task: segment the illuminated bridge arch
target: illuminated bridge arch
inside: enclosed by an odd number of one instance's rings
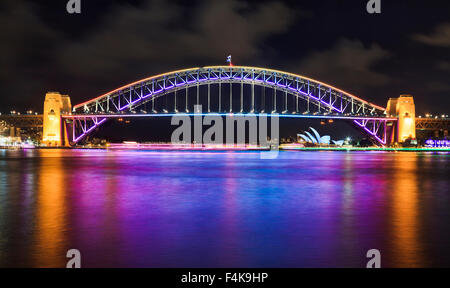
[[[189,112],[188,103],[188,92],[190,87],[197,87],[194,104],[202,104],[207,113],[279,113],[283,117],[301,117],[322,118],[326,117],[351,119],[381,144],[385,144],[387,137],[386,129],[387,122],[396,120],[385,116],[385,108],[375,105],[337,88],[313,79],[290,73],[276,70],[254,67],[232,66],[209,66],[211,67],[193,68],[175,71],[154,76],[124,86],[73,107],[72,115],[63,116],[72,122],[72,143],[78,142],[109,118],[128,115],[143,116],[147,114],[182,113]],[[185,107],[177,107],[177,97],[175,93],[175,103],[170,107],[165,107],[160,111],[155,110],[154,103],[159,97],[166,97],[185,88]],[[266,109],[268,105],[256,106],[254,86],[261,86],[264,93],[266,88],[274,88],[273,100],[271,109]],[[219,96],[229,102],[224,104],[221,98],[216,106],[211,108],[210,89],[211,85],[219,85]],[[199,97],[199,86],[208,85],[208,96],[207,103],[201,103]],[[241,85],[240,103],[233,103],[232,88],[237,83]],[[251,86],[251,96],[243,98],[243,84]],[[229,95],[221,95],[221,84],[230,84]],[[148,103],[152,104],[151,111],[135,111],[138,107]],[[307,109],[302,114],[299,110],[299,101],[307,102]],[[293,98],[289,106],[288,95]],[[245,111],[244,106],[250,107]],[[274,91],[283,91],[281,94]],[[314,107],[310,111],[310,105]]]

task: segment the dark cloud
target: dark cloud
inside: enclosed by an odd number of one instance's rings
[[[259,56],[263,50],[263,42],[269,37],[286,31],[294,20],[295,13],[285,5],[274,1],[251,5],[240,1],[205,1],[191,7],[187,15],[186,8],[175,2],[159,0],[146,1],[141,5],[115,4],[108,8],[108,12],[98,23],[79,37],[71,37],[70,33],[61,32],[57,26],[45,22],[39,17],[37,6],[29,2],[7,0],[2,3],[0,14],[0,33],[3,43],[0,47],[1,59],[0,82],[2,91],[11,91],[23,97],[15,99],[15,105],[25,105],[32,98],[42,98],[47,90],[61,90],[67,94],[77,90],[83,94],[82,98],[91,98],[103,90],[90,88],[104,86],[106,90],[122,83],[117,80],[127,81],[176,68],[202,64],[222,64],[228,54],[233,54],[233,58],[245,61]],[[80,82],[86,87],[80,89]]]
[[[446,71],[450,71],[450,61],[441,61],[436,64],[438,65],[436,65],[438,69]]]
[[[51,55],[54,50],[54,43],[58,43],[60,35],[56,32],[48,27],[36,14],[35,6],[19,1],[6,0],[2,5],[0,12],[0,35],[1,39],[0,50],[0,82],[1,92],[4,98],[10,95],[13,96],[15,104],[27,105],[29,99],[35,97],[42,97],[42,95],[34,95],[35,91],[44,85],[46,72],[51,68],[47,65],[52,62]]]
[[[208,63],[223,63],[227,54],[233,54],[234,58],[245,60],[258,56],[261,52],[261,43],[269,36],[286,31],[293,20],[294,13],[282,4],[271,2],[251,7],[237,1],[221,1],[215,0],[205,2],[201,5],[193,8],[190,15],[186,16],[180,6],[166,1],[152,1],[146,5],[140,7],[128,6],[118,6],[110,14],[103,25],[83,40],[75,43],[70,43],[63,49],[59,60],[64,70],[84,77],[88,76],[105,77],[112,73],[130,73],[124,66],[148,73],[158,71],[148,71],[163,66],[177,66],[200,61]],[[182,21],[187,25],[176,25],[184,17],[191,17]]]
[[[438,25],[432,33],[428,35],[426,34],[415,34],[411,37],[415,40],[422,43],[433,46],[448,47],[450,47],[450,23],[444,23],[439,25]]]
[[[132,81],[155,74],[193,66],[223,64],[227,55],[231,54],[242,63],[258,57],[264,51],[263,43],[267,38],[286,31],[292,23],[296,14],[283,4],[270,2],[250,6],[240,1],[205,1],[188,9],[171,1],[153,0],[139,6],[127,5],[117,5],[111,8],[101,24],[85,35],[82,39],[68,40],[60,47],[60,52],[55,56],[57,66],[64,78],[76,79],[84,84],[84,89],[77,88],[78,83],[71,83],[66,88],[70,91],[78,91],[82,94],[78,101],[88,99]]]
[[[332,84],[349,92],[359,94],[369,88],[384,86],[389,83],[390,78],[383,74],[375,71],[374,66],[381,61],[390,58],[390,53],[376,44],[365,47],[359,40],[340,39],[329,49],[322,51],[311,53],[298,63],[292,66],[292,70]]]
[[[429,89],[434,92],[446,92],[450,91],[450,85],[447,83],[435,81],[432,81],[427,84],[428,89]]]
[[[262,41],[269,36],[280,33],[285,32],[292,23],[296,14],[282,3],[270,2],[263,5],[251,6],[242,2],[234,1],[211,1],[199,9],[195,17],[199,20],[195,22],[196,31],[194,33],[186,34],[184,40],[192,53],[199,51],[198,47],[204,47],[207,51],[211,51],[210,58],[215,59],[219,58],[228,53],[232,53],[238,58],[242,60],[247,60],[253,57],[260,56]],[[241,10],[247,10],[247,12],[238,12]],[[204,53],[200,54],[203,58]]]

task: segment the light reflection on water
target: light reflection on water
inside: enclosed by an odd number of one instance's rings
[[[0,266],[65,267],[65,252],[73,247],[81,251],[83,266],[90,267],[365,267],[367,249],[378,248],[382,255],[382,267],[450,266],[450,249],[447,244],[450,228],[449,154],[424,153],[342,152],[281,152],[278,159],[261,160],[258,152],[160,152],[81,150],[0,151]]]

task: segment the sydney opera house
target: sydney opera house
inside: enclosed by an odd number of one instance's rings
[[[299,141],[299,142],[303,142],[303,143],[315,146],[316,145],[320,146],[325,145],[323,146],[332,145],[340,146],[344,145],[345,140],[331,140],[331,137],[327,135],[323,136],[320,136],[320,135],[315,128],[309,127],[310,132],[305,130],[304,134],[297,134]]]

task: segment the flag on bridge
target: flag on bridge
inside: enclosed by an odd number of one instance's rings
[[[232,66],[231,57],[233,56],[230,55],[228,56],[227,57],[227,61],[226,59],[227,63],[229,63],[230,66]]]

